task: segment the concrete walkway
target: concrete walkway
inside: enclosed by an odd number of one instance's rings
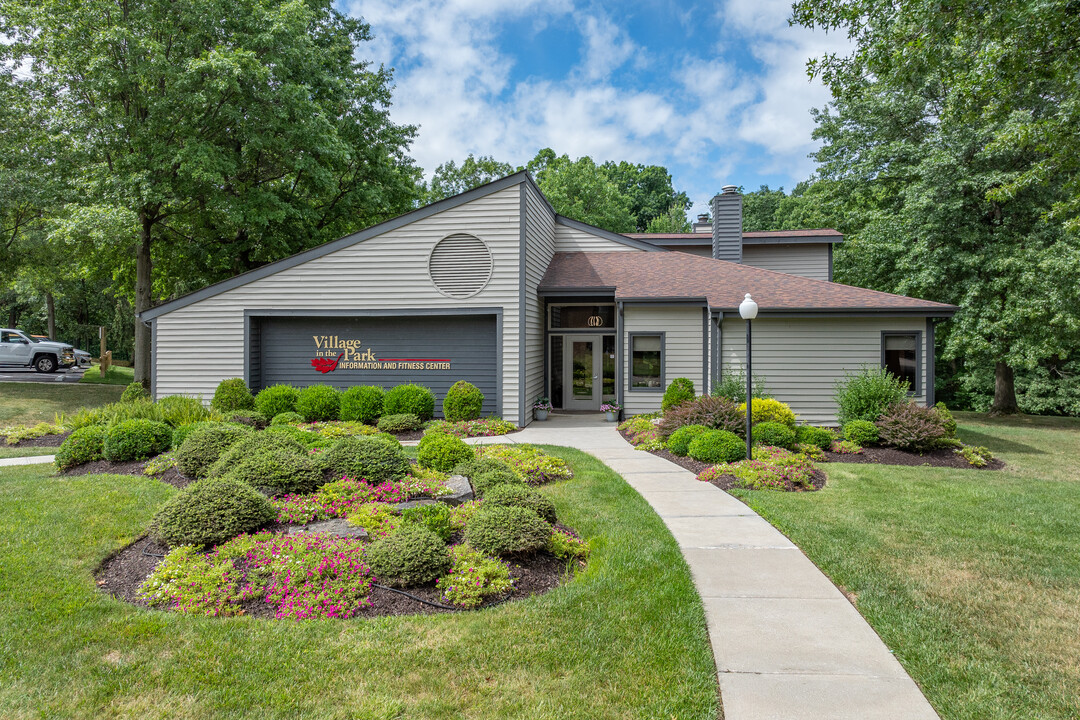
[[[659,513],[680,546],[703,602],[717,669],[726,720],[878,720],[932,720],[939,717],[887,647],[839,590],[783,535],[743,503],[711,485],[697,481],[692,473],[649,453],[634,450],[601,415],[554,415],[546,422],[535,422],[521,432],[500,438],[477,438],[472,441],[567,445],[591,453],[621,475]]]
[[[53,463],[55,455],[46,455],[42,456],[29,456],[0,459],[0,467],[13,466],[20,466],[42,464]]]

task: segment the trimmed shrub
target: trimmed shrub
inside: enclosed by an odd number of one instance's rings
[[[228,448],[253,432],[248,428],[230,423],[213,423],[192,431],[179,447],[176,453],[179,471],[189,478],[205,478],[210,468]]]
[[[474,385],[460,379],[452,385],[442,403],[443,413],[446,420],[452,422],[472,420],[480,417],[484,398],[483,393]]]
[[[295,412],[300,392],[297,388],[286,384],[279,384],[263,388],[255,397],[255,408],[267,418],[275,418],[282,413]]]
[[[906,401],[909,388],[909,383],[896,377],[884,368],[867,366],[857,373],[845,375],[844,379],[836,383],[834,397],[838,408],[837,415],[840,426],[846,426],[851,420],[866,420],[872,422],[878,420],[889,406]]]
[[[786,425],[778,422],[762,422],[753,426],[752,431],[753,444],[777,447],[793,451],[796,443],[796,432]]]
[[[809,445],[814,446],[823,451],[830,450],[836,438],[833,432],[826,428],[818,427],[807,425],[799,425],[795,431],[795,442],[799,445]]]
[[[945,422],[935,408],[928,408],[912,402],[903,402],[889,405],[881,417],[875,424],[878,429],[879,441],[883,444],[910,451],[921,453],[940,447],[946,437]]]
[[[486,501],[468,522],[465,533],[466,542],[478,551],[491,555],[507,555],[530,552],[545,548],[552,532],[552,526],[533,511],[527,508],[510,506],[487,506]]]
[[[241,378],[232,378],[221,381],[215,391],[211,404],[213,408],[223,413],[229,413],[241,410],[255,409],[255,398]]]
[[[108,427],[105,433],[103,451],[105,459],[116,462],[143,460],[166,451],[172,446],[172,430],[166,423],[140,419],[135,419],[122,422]]]
[[[356,479],[364,479],[374,485],[391,480],[399,480],[405,477],[409,468],[409,462],[402,448],[392,445],[384,440],[367,437],[353,437],[340,440],[322,455],[319,460],[320,465],[325,474],[331,478],[350,477]]]
[[[738,405],[730,399],[723,397],[703,396],[683,403],[665,412],[657,427],[660,437],[666,439],[679,428],[691,425],[701,425],[711,429],[721,429],[740,434],[744,432],[745,416],[745,408],[741,413]]]
[[[421,525],[405,525],[389,536],[373,542],[365,551],[365,558],[374,574],[383,582],[392,586],[414,586],[433,582],[450,570],[452,562],[447,546],[435,533]]]
[[[190,545],[202,548],[221,544],[243,533],[250,533],[274,520],[276,513],[268,499],[249,485],[233,479],[220,478],[201,481],[193,484],[171,498],[155,516],[151,525],[150,534],[171,547]]]
[[[474,458],[475,454],[472,448],[460,438],[443,433],[427,434],[420,440],[417,451],[417,459],[421,466],[443,472],[448,472],[458,465]]]
[[[335,420],[339,418],[341,397],[339,392],[334,388],[327,385],[318,384],[307,387],[300,391],[296,405],[296,410],[307,422]]]
[[[307,455],[308,449],[295,438],[287,434],[276,432],[254,432],[243,437],[221,453],[217,460],[207,471],[208,477],[223,477],[251,457],[265,452],[281,454],[300,455]]]
[[[383,413],[383,407],[385,392],[380,386],[354,386],[343,392],[341,398],[340,419],[346,421],[356,421],[368,424],[374,424]]]
[[[453,470],[453,474],[463,475],[468,478],[477,497],[483,497],[487,491],[499,485],[505,484],[526,485],[525,480],[508,464],[501,460],[493,458],[479,458],[456,466]]]
[[[257,429],[261,429],[266,428],[269,424],[269,419],[259,411],[255,410],[247,410],[245,411],[237,411],[230,414],[228,418],[228,422],[244,425]]]
[[[852,420],[843,426],[843,434],[845,439],[859,446],[866,446],[876,444],[879,438],[879,434],[877,426],[873,422],[866,420]]]
[[[771,398],[755,398],[752,403],[751,416],[753,424],[765,422],[775,422],[783,424],[792,429],[796,428],[796,416],[787,404]],[[737,409],[745,421],[746,403],[742,403]]]
[[[379,418],[377,425],[378,431],[386,433],[399,433],[420,430],[424,424],[416,414],[401,414],[385,415]]]
[[[411,384],[403,384],[395,387],[386,392],[384,397],[383,410],[386,415],[412,414],[418,417],[422,422],[433,418],[435,398],[433,394],[428,388]]]
[[[694,424],[681,427],[673,432],[666,443],[667,450],[676,455],[685,457],[687,455],[690,443],[696,437],[710,430],[707,426],[699,424]]]
[[[490,488],[484,496],[484,506],[489,507],[495,506],[522,507],[531,510],[547,522],[556,523],[556,512],[554,504],[545,496],[539,492],[529,487],[513,484],[503,484]]]
[[[270,423],[271,426],[279,426],[283,425],[296,424],[304,422],[303,417],[298,413],[291,411],[287,411],[278,414],[273,417]]]
[[[78,465],[104,459],[103,450],[106,430],[103,426],[91,425],[76,430],[64,440],[56,452],[54,461],[58,469],[62,471],[67,470]]]
[[[296,452],[281,451],[273,449],[261,449],[246,455],[241,458],[224,473],[222,477],[239,480],[271,496],[289,494],[304,494],[313,492],[322,482],[322,474],[307,455]]]
[[[943,402],[937,402],[934,407],[942,421],[942,425],[947,438],[956,438],[957,426],[956,420],[952,414],[948,409]]]
[[[732,432],[721,430],[711,430],[698,436],[692,440],[688,448],[688,455],[698,461],[711,463],[728,462],[736,462],[745,458],[746,450],[744,441]]]
[[[506,564],[496,559],[487,557],[465,544],[460,544],[450,549],[453,560],[453,566],[449,573],[439,578],[436,585],[443,593],[444,600],[452,604],[467,608],[477,607],[491,597],[501,595],[512,590],[514,586]]]
[[[402,519],[404,523],[421,525],[434,533],[444,542],[448,542],[455,533],[455,527],[450,523],[451,511],[449,506],[442,502],[405,509],[402,513]]]
[[[664,412],[683,403],[694,399],[695,395],[695,389],[692,381],[687,378],[674,378],[666,389],[663,395],[661,406]]]
[[[182,425],[173,429],[172,449],[178,449],[189,436],[196,431],[203,428],[226,425],[226,423],[215,421],[204,421]]]
[[[141,381],[135,381],[126,386],[120,398],[119,402],[124,403],[132,402],[138,400],[146,400],[150,399],[149,393]]]

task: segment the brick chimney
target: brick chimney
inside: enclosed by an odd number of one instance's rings
[[[742,196],[737,191],[737,187],[733,185],[725,185],[720,193],[712,198],[711,205],[713,219],[712,230],[712,258],[719,259],[738,263],[742,263]]]

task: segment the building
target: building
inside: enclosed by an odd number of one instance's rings
[[[746,292],[761,306],[754,328],[754,375],[764,377],[771,395],[790,404],[804,422],[834,423],[833,385],[845,372],[880,363],[911,380],[915,400],[933,404],[934,321],[952,316],[954,306],[831,283],[831,248],[843,238],[833,230],[742,234],[741,197],[730,186],[714,199],[712,231],[684,236],[619,235],[557,215],[529,175],[521,172],[168,302],[140,314],[153,328],[152,392],[156,398],[171,394],[211,395],[222,378],[243,377],[254,391],[275,383],[391,386],[410,381],[431,387],[439,401],[455,380],[468,380],[485,392],[485,411],[527,425],[533,402],[543,395],[565,410],[598,410],[603,401],[618,400],[629,415],[659,409],[663,390],[674,377],[691,378],[700,393],[744,365],[745,327],[736,310]]]

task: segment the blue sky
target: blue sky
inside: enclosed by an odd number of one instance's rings
[[[672,173],[676,188],[686,191],[694,204],[690,214],[707,211],[708,199],[728,182],[755,189],[762,184],[790,188],[813,171],[810,108],[824,105],[829,95],[820,83],[806,78],[806,59],[848,47],[844,38],[787,26],[791,0],[737,0],[692,4],[663,0],[590,3],[567,0],[354,0],[343,3],[342,10],[369,21],[376,39],[361,49],[361,56],[395,68],[394,120],[421,126],[411,154],[429,175],[443,160],[461,160],[469,154],[490,155],[517,166],[546,146],[569,156],[665,165]]]

